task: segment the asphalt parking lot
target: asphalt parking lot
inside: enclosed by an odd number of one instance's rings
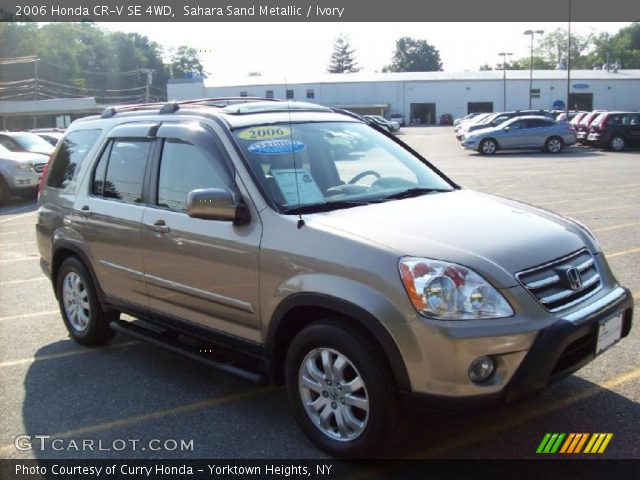
[[[159,349],[117,335],[108,348],[81,348],[67,337],[49,281],[40,272],[34,234],[35,202],[16,199],[0,210],[0,458],[325,458],[299,430],[290,414],[283,389],[257,387]],[[545,432],[610,432],[614,435],[603,457],[640,459],[640,327],[636,326],[629,337],[572,376],[549,387],[541,396],[521,404],[457,414],[409,413],[410,426],[394,449],[394,457],[445,458],[532,458]],[[640,289],[640,150],[616,153],[576,147],[555,156],[538,152],[500,153],[489,158],[461,150],[450,127],[404,129],[402,138],[462,186],[531,203],[577,218],[594,230],[619,281],[633,291],[637,309]],[[50,435],[61,440],[59,447],[88,438],[95,442],[95,450],[53,450],[48,440],[44,449],[17,450],[13,439],[19,435]],[[176,440],[193,441],[191,449],[154,450],[147,442],[151,440]],[[141,439],[136,449],[114,449],[116,439]]]

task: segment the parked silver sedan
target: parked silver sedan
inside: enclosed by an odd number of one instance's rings
[[[538,116],[514,117],[498,126],[474,131],[462,139],[462,147],[469,150],[475,150],[482,154],[490,155],[501,149],[535,149],[539,148],[551,153],[558,153],[566,146],[576,143],[576,133],[572,126],[565,122],[557,122],[546,117]]]

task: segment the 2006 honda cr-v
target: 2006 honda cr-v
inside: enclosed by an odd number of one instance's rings
[[[631,331],[633,298],[615,279],[593,234],[580,223],[518,202],[462,189],[401,141],[361,121],[356,115],[315,105],[244,99],[215,99],[105,110],[101,116],[75,121],[55,151],[41,187],[37,234],[43,271],[50,276],[65,324],[75,341],[93,346],[107,342],[118,330],[258,383],[285,384],[296,420],[315,445],[337,456],[367,456],[379,450],[396,426],[399,409],[407,403],[442,405],[518,400],[542,389],[549,381],[574,372]]]

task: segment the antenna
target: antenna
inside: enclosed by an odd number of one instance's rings
[[[287,110],[289,122],[289,129],[290,145],[296,188],[297,204],[297,211],[298,217],[297,228],[300,229],[305,223],[301,215],[300,193],[299,188],[298,178],[298,174],[296,166],[294,145],[290,103],[290,99],[287,98],[287,94],[288,88],[287,78],[285,76],[284,80],[285,88],[285,98],[287,102]]]

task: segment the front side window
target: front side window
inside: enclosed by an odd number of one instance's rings
[[[69,133],[60,143],[50,166],[46,184],[50,187],[64,189],[71,183],[85,159],[90,149],[94,146],[100,135],[101,131],[96,129],[94,130],[79,130]]]
[[[339,208],[392,200],[405,197],[454,190],[452,186],[411,153],[389,138],[364,124],[357,122],[313,122],[315,123],[278,124],[235,129],[234,136],[250,167],[263,190],[280,209],[287,213],[295,213],[300,205],[306,207],[308,211]]]
[[[206,152],[191,144],[178,140],[166,140],[163,147],[159,172],[157,206],[185,213],[188,193],[192,190],[206,188],[224,188],[231,189],[232,178],[223,161],[210,152]]]
[[[116,139],[112,144],[101,194],[106,198],[110,198],[131,203],[142,203],[143,184],[147,160],[151,146],[151,141],[144,139]],[[96,170],[96,175],[100,171],[100,163]]]

